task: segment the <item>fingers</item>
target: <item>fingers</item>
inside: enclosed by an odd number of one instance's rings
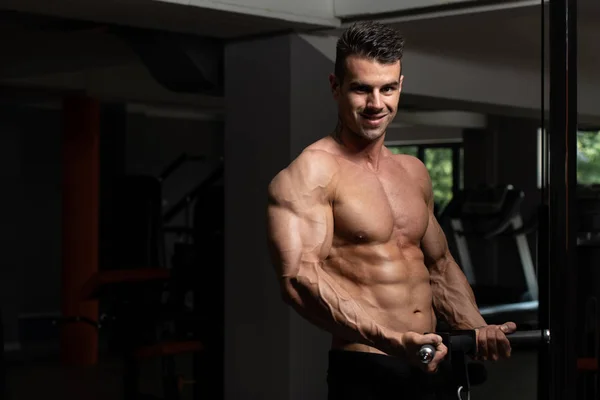
[[[477,343],[477,358],[481,360],[487,360],[488,354],[487,328],[479,330],[478,334]]]
[[[437,345],[436,349],[436,353],[434,358],[431,363],[427,365],[426,372],[431,373],[435,373],[438,369],[439,365],[447,355],[448,351],[447,347],[441,342]]]
[[[477,359],[482,360],[489,360],[496,361],[501,358],[509,358],[511,355],[511,348],[510,343],[506,335],[512,333],[516,330],[516,324],[509,322],[500,326],[488,326],[478,331],[477,340],[478,349],[477,352]]]
[[[509,341],[505,334],[497,331],[496,340],[498,353],[501,357],[506,359],[510,358],[511,354],[511,346]]]
[[[416,346],[419,348],[424,345],[432,345],[436,347],[443,342],[442,337],[436,334],[420,334],[413,332],[408,332],[404,334],[404,339],[405,345],[410,346]]]
[[[443,344],[443,340],[441,336],[434,334],[427,334],[423,335],[411,332],[405,334],[404,338],[405,344],[409,350],[409,354],[414,355],[413,362],[423,370],[428,373],[435,373],[437,370],[441,361],[447,356],[448,351],[447,347]],[[432,345],[435,349],[435,354],[433,359],[429,363],[425,364],[420,361],[417,354],[423,345]]]
[[[500,328],[502,334],[497,337],[498,346],[498,350],[500,353],[501,357],[506,358],[510,358],[511,354],[511,346],[509,340],[506,335],[513,333],[517,330],[517,325],[513,322],[505,322]]]
[[[424,334],[426,335],[421,335],[415,340],[421,343],[418,344],[422,345],[427,344],[431,344],[435,346],[437,346],[443,342],[443,341],[442,337],[436,334]]]
[[[487,333],[487,358],[493,361],[498,361],[498,352],[497,343],[498,335],[503,335],[500,329],[496,329],[498,330],[493,330]]]
[[[513,333],[516,331],[517,327],[515,323],[513,322],[507,322],[500,327],[500,328],[504,334],[508,334]]]
[[[434,334],[427,334],[418,338],[425,344],[429,344],[433,345],[436,349],[435,356],[433,360],[428,364],[424,364],[426,373],[435,373],[438,369],[439,365],[443,360],[446,356],[448,352],[448,348],[443,344],[443,340],[441,336]]]

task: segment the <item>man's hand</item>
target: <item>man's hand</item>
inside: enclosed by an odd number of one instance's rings
[[[513,322],[508,322],[501,325],[490,325],[476,329],[477,349],[476,359],[481,360],[491,360],[496,361],[501,358],[508,359],[511,354],[511,347],[506,335],[516,331],[516,324]]]
[[[413,332],[407,332],[403,334],[402,341],[406,356],[410,364],[417,366],[426,372],[433,373],[437,371],[439,364],[446,356],[448,351],[447,347],[443,343],[441,336],[434,334],[427,334],[423,335]],[[426,364],[422,363],[419,358],[418,353],[422,346],[428,344],[432,345],[435,349],[435,357],[430,363]]]

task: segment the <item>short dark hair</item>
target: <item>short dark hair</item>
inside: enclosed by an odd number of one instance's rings
[[[405,41],[404,37],[396,30],[390,26],[376,21],[362,21],[354,24],[345,30],[337,42],[336,49],[335,74],[338,79],[342,82],[344,78],[345,70],[345,61],[348,56],[355,55],[375,60],[383,64],[392,64],[402,59]]]

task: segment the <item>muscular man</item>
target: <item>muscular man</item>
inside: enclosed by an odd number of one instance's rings
[[[396,31],[382,24],[366,22],[353,25],[338,39],[335,72],[330,78],[331,89],[338,106],[338,125],[334,132],[310,145],[286,168],[274,177],[268,188],[269,199],[268,212],[269,241],[284,300],[307,320],[332,334],[328,376],[330,399],[425,398],[425,392],[413,391],[416,386],[427,386],[447,352],[440,336],[434,334],[439,315],[455,329],[477,329],[479,358],[493,360],[510,356],[510,346],[505,334],[516,330],[514,322],[498,326],[487,325],[479,312],[470,286],[448,249],[446,238],[433,213],[434,202],[430,178],[425,166],[419,159],[405,155],[394,155],[384,145],[386,129],[396,116],[403,80],[401,64],[404,40]],[[436,357],[430,365],[419,364],[416,353],[423,344],[433,344],[437,349]]]

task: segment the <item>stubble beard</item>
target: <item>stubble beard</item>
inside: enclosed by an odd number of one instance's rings
[[[359,132],[355,132],[354,134],[362,139],[366,140],[367,141],[375,141],[379,139],[385,132],[387,127],[383,126],[382,127],[374,129],[360,129]]]
[[[356,129],[352,129],[347,125],[343,121],[339,116],[338,121],[336,126],[331,136],[339,143],[343,145],[342,137],[342,133],[345,129],[346,134],[354,137],[364,142],[372,142],[377,140],[382,137],[385,133],[387,129],[387,124],[382,126],[378,128],[368,129],[363,128],[357,123]]]

